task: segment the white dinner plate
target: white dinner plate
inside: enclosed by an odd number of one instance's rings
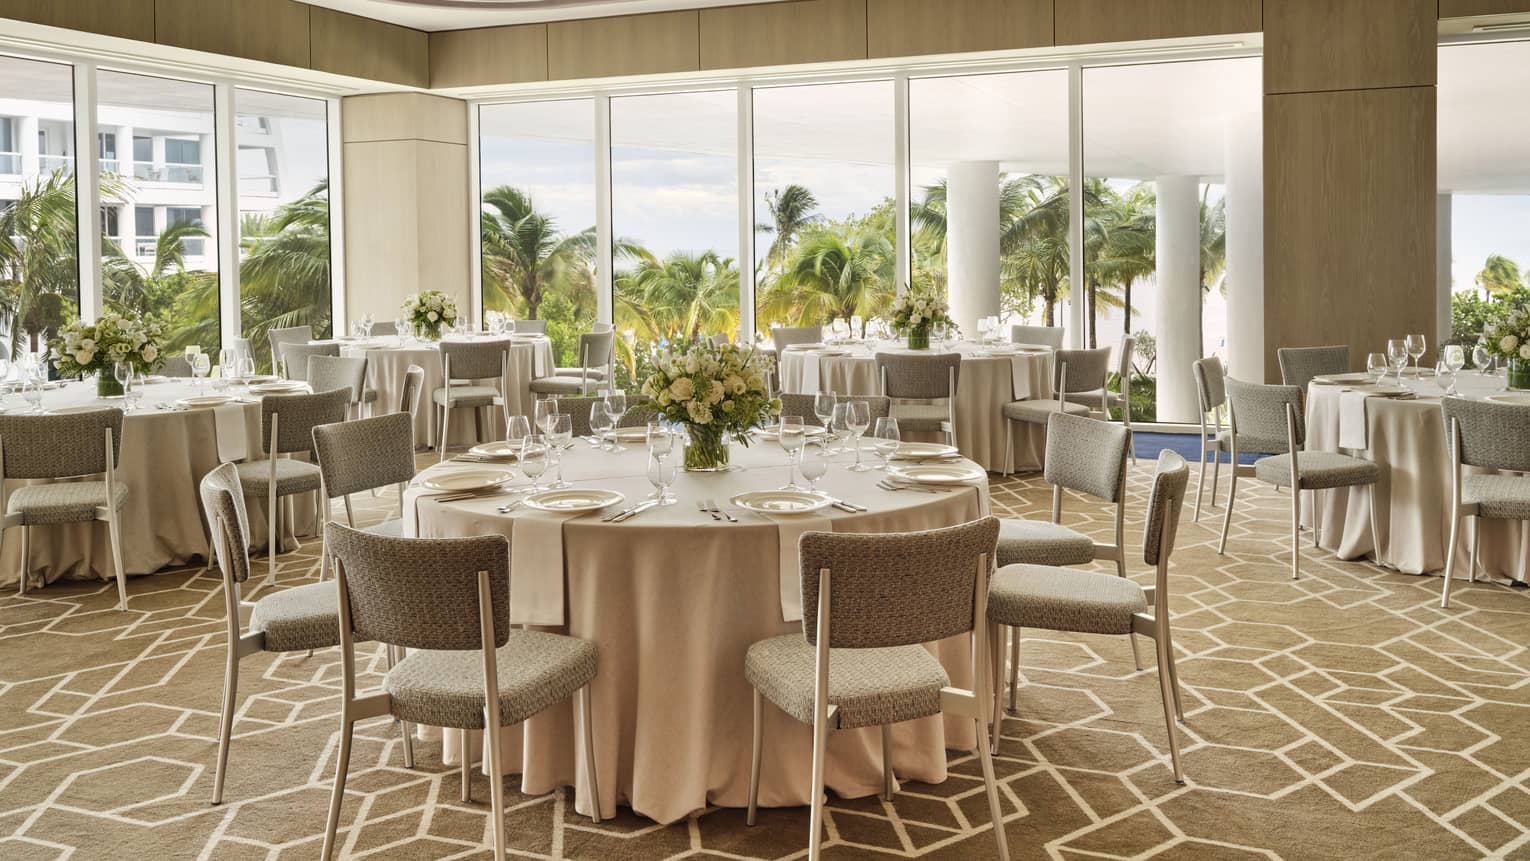
[[[1363,372],[1332,374],[1315,376],[1311,381],[1323,385],[1340,385],[1345,384],[1368,383],[1374,381],[1375,375]]]
[[[533,333],[525,333],[521,334],[512,334],[509,336],[512,341],[531,342],[545,338],[547,336]]]
[[[621,503],[625,498],[623,494],[612,490],[576,488],[543,491],[528,496],[523,503],[528,507],[545,511],[568,513],[594,511]]]
[[[777,440],[779,436],[779,426],[774,425],[756,429],[755,433],[764,439],[769,440]],[[821,427],[813,425],[804,425],[803,430],[805,436],[810,438],[820,436],[826,433],[825,429]]]
[[[108,409],[108,407],[96,405],[76,405],[47,410],[48,414],[55,415],[66,415],[93,412]]]
[[[519,453],[519,446],[505,441],[499,441],[476,445],[469,449],[469,454],[478,457],[505,459],[512,459],[517,457]]]
[[[250,386],[250,392],[258,394],[285,394],[303,391],[307,390],[307,384],[297,381],[274,381]]]
[[[753,512],[769,514],[805,514],[820,510],[832,504],[833,498],[820,493],[805,491],[783,490],[748,491],[734,496],[729,500],[736,506]]]
[[[1048,353],[1054,350],[1046,345],[1024,344],[1015,344],[1016,348],[1022,352],[1032,354]]]
[[[943,485],[950,484],[961,484],[983,477],[987,474],[980,468],[969,464],[916,464],[918,465],[894,466],[889,471],[892,476],[914,483]]]
[[[943,444],[919,442],[903,442],[892,456],[895,460],[918,460],[953,456],[958,454],[959,450],[953,446]]]
[[[1027,351],[1017,348],[986,348],[981,354],[991,357],[1012,357],[1021,355],[1025,355]]]
[[[628,427],[620,428],[615,431],[615,437],[617,441],[624,442],[646,442],[647,438],[647,428],[646,427]]]
[[[1489,396],[1485,399],[1493,402],[1523,406],[1530,406],[1530,393],[1512,393],[1495,394]]]
[[[454,471],[429,477],[421,481],[421,486],[432,491],[475,492],[489,490],[497,487],[515,478],[515,473],[501,469],[469,469]]]
[[[1416,394],[1411,388],[1393,385],[1371,385],[1355,389],[1359,391],[1364,391],[1368,394],[1377,397],[1395,398],[1400,397],[1410,397]]]
[[[183,398],[175,402],[177,406],[191,409],[216,407],[232,402],[233,398],[221,395],[206,395]]]
[[[165,383],[169,378],[163,375],[149,375],[142,378],[142,382],[146,384]]]
[[[820,350],[827,346],[823,343],[814,342],[816,343],[804,343],[787,345],[786,351],[797,351]]]

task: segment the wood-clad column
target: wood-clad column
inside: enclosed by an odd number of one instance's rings
[[[1436,331],[1436,0],[1265,0],[1265,290],[1264,313],[1266,379],[1279,380],[1275,349],[1284,346],[1349,344],[1353,363],[1391,338]]]

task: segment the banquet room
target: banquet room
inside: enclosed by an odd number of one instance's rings
[[[1529,0],[0,0],[0,860],[16,859],[1122,859],[1530,858],[1530,101]]]

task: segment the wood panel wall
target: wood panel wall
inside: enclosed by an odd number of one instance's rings
[[[863,59],[867,57],[867,27],[866,0],[796,0],[792,2],[709,8],[700,10],[699,48],[701,69],[725,69]]]
[[[1439,0],[1439,17],[1443,19],[1447,18],[1522,13],[1530,13],[1530,0]]]
[[[696,71],[700,69],[700,10],[684,11],[554,22],[547,27],[548,79],[557,80]]]
[[[866,9],[869,57],[896,57],[1041,47],[1053,45],[1053,0],[948,0],[932,3],[921,0],[867,0]]]
[[[1257,32],[1261,29],[1262,0],[1056,0],[1056,45],[1067,45]],[[1339,6],[1354,0],[1339,0]]]
[[[503,83],[545,82],[548,78],[546,23],[488,28],[437,32],[429,34],[430,85],[437,89]]]
[[[317,70],[420,87],[429,86],[429,43],[422,32],[316,6],[311,8],[311,67]]]
[[[203,0],[155,0],[154,26],[156,43],[292,66],[307,67],[310,61],[310,7],[295,0],[240,0],[236,2],[207,2]]]
[[[154,0],[116,0],[112,3],[101,0],[0,0],[0,17],[32,23],[149,42],[154,41]]]

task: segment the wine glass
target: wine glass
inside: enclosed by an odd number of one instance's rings
[[[535,493],[541,490],[540,477],[547,471],[549,454],[546,438],[539,435],[533,435],[525,438],[520,451],[519,462],[522,473],[532,481],[530,492]]]
[[[1435,370],[1436,383],[1446,396],[1454,396],[1458,394],[1456,387],[1456,369],[1451,368],[1446,360],[1442,359],[1437,362]]]
[[[133,412],[138,409],[144,395],[145,378],[141,372],[130,372],[130,378],[124,385],[124,406],[126,412]]]
[[[827,474],[829,467],[829,455],[827,443],[819,443],[807,446],[803,449],[799,469],[804,478],[808,480],[810,492],[817,492],[817,482]]]
[[[198,392],[199,396],[204,394],[205,379],[211,370],[211,361],[209,356],[199,350],[196,355],[192,363],[192,371],[198,382]]]
[[[1419,375],[1419,363],[1427,348],[1426,340],[1424,334],[1408,334],[1405,339],[1405,346],[1409,355],[1413,360],[1415,377]]]
[[[676,459],[650,452],[647,461],[647,477],[656,490],[649,498],[657,500],[659,505],[664,506],[675,504],[679,500],[668,493],[668,489],[676,480],[678,472]]]
[[[1473,349],[1472,357],[1473,363],[1481,375],[1490,375],[1494,373],[1494,357],[1484,344],[1479,342]]]
[[[215,392],[223,392],[227,390],[231,382],[233,358],[233,351],[226,349],[220,349],[218,355],[218,361],[215,367],[216,375],[212,377],[212,384]]]
[[[239,360],[239,374],[247,383],[256,375],[257,365],[254,356],[246,355]]]
[[[395,333],[397,337],[398,346],[402,347],[408,334],[410,333],[409,321],[406,317],[400,316],[395,318],[394,322],[395,326]]]
[[[516,415],[507,417],[506,434],[506,442],[513,449],[518,451],[532,435],[531,425],[527,417],[523,415]]]
[[[856,459],[850,470],[856,472],[868,471],[872,468],[862,462],[860,440],[871,425],[870,405],[864,401],[853,401],[843,406],[848,407],[846,426],[853,436]]]
[[[1374,383],[1379,385],[1385,377],[1389,369],[1390,364],[1388,358],[1384,353],[1368,353],[1366,362],[1367,372],[1375,377]]]
[[[897,420],[892,417],[877,418],[873,433],[875,449],[884,461],[881,468],[885,471],[890,470],[890,462],[892,455],[896,453],[901,443],[901,436]]]
[[[1386,352],[1390,362],[1391,368],[1395,371],[1399,384],[1403,383],[1402,370],[1406,367],[1409,355],[1405,340],[1401,339],[1392,339],[1387,342]]]
[[[795,463],[797,453],[803,449],[806,439],[804,421],[801,416],[781,416],[778,430],[778,441],[783,450],[787,452],[789,481],[780,490],[801,490],[800,486],[795,481]]]
[[[45,411],[42,404],[45,381],[45,377],[39,373],[35,366],[29,369],[23,381],[22,395],[24,400],[31,408],[30,413],[35,414],[41,414]]]
[[[571,414],[555,413],[548,423],[550,427],[546,432],[547,438],[556,454],[556,467],[555,478],[549,487],[556,488],[563,488],[571,486],[562,476],[562,465],[565,453],[572,445],[572,418]]]
[[[626,395],[623,391],[613,389],[605,392],[603,398],[606,408],[612,419],[613,429],[619,426],[621,420],[628,408]],[[619,441],[613,433],[611,450],[617,452],[626,450],[619,443]]]
[[[603,400],[592,402],[591,407],[590,425],[599,443],[599,449],[607,451],[612,450],[607,444],[607,436],[616,426],[616,421]]]
[[[837,399],[833,393],[818,392],[814,398],[813,410],[821,426],[827,431],[831,430],[834,411]]]
[[[558,414],[558,402],[556,397],[548,397],[536,401],[534,405],[534,425],[545,434],[550,434]]]
[[[1465,348],[1458,344],[1451,344],[1443,348],[1442,359],[1455,375],[1459,375],[1460,371],[1466,366]]]
[[[362,317],[360,323],[363,340],[370,339],[374,323],[374,319],[372,314],[368,313]]]
[[[646,429],[646,440],[650,456],[662,458],[668,457],[672,453],[674,444],[674,434],[661,422],[648,422]]]
[[[123,393],[125,411],[132,411],[127,399],[127,391],[133,383],[133,366],[127,361],[116,361],[113,366],[113,376]]]

